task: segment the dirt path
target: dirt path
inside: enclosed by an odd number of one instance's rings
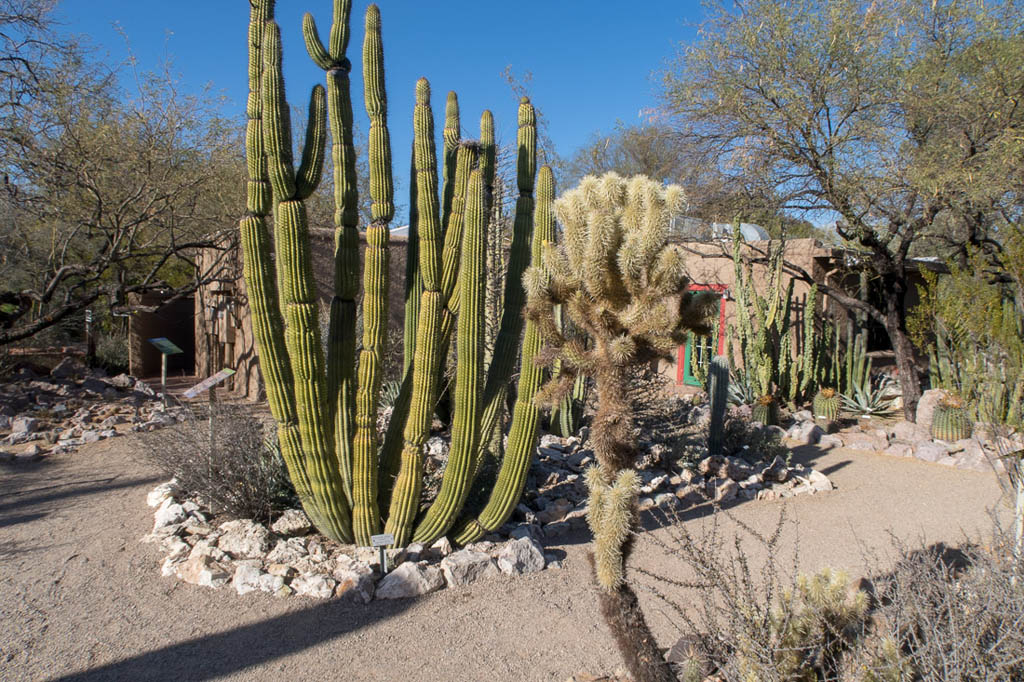
[[[105,441],[32,465],[0,468],[0,676],[5,680],[564,680],[576,671],[609,672],[620,666],[612,641],[601,625],[589,584],[581,537],[559,548],[566,552],[565,568],[513,579],[501,579],[443,591],[419,600],[375,601],[364,608],[253,593],[240,598],[231,590],[194,587],[160,575],[158,548],[137,543],[153,524],[144,496],[160,479],[155,471],[130,456],[138,441],[130,437]],[[986,510],[1000,494],[993,475],[953,470],[916,461],[841,450],[827,452],[805,447],[796,456],[831,476],[837,491],[787,500],[788,516],[798,522],[802,570],[831,565],[861,572],[865,547],[890,548],[889,529],[899,537],[958,543],[965,533],[980,538],[991,525]],[[766,530],[773,527],[781,502],[745,502],[732,509],[738,520]],[[672,574],[675,564],[642,539],[633,561],[651,571]],[[672,644],[674,628],[647,595],[654,629],[664,647]],[[702,524],[700,510],[688,513],[686,524]]]

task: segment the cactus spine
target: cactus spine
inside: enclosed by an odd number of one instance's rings
[[[724,420],[728,395],[729,367],[727,359],[722,356],[717,356],[712,359],[708,372],[708,380],[707,389],[710,405],[710,418],[708,436],[708,450],[710,454],[721,454],[724,435]]]
[[[512,423],[506,451],[496,482],[486,505],[477,518],[465,521],[453,536],[458,545],[473,542],[504,524],[514,509],[522,493],[530,463],[536,445],[539,425],[539,411],[533,400],[543,380],[543,370],[533,362],[542,345],[536,322],[527,321],[522,346],[522,359]],[[543,243],[553,243],[555,239],[555,225],[552,207],[555,192],[553,175],[549,166],[540,168],[537,184],[537,195],[531,251],[533,264],[540,264]]]

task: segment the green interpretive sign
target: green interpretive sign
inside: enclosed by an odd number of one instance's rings
[[[159,337],[157,338],[148,339],[148,342],[157,348],[162,354],[169,355],[177,354],[185,352],[171,341],[165,337]]]

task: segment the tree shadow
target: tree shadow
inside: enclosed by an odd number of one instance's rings
[[[138,477],[117,481],[120,475],[110,477],[77,481],[73,481],[23,490],[2,490],[7,501],[0,503],[0,527],[15,525],[44,517],[50,510],[51,503],[99,493],[159,482],[160,477]]]
[[[289,613],[252,624],[171,644],[112,663],[51,679],[51,682],[96,682],[102,680],[197,681],[214,679],[252,668],[324,643],[402,613],[416,602],[412,599],[375,601],[368,605],[351,605],[331,600],[294,613]]]

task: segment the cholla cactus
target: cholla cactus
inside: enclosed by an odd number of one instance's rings
[[[531,267],[525,274],[528,319],[536,324],[545,343],[537,360],[548,366],[558,365],[558,372],[540,391],[536,400],[546,407],[556,406],[571,389],[579,374],[595,377],[598,404],[592,427],[592,443],[599,466],[587,474],[591,493],[589,519],[597,544],[594,559],[602,610],[633,677],[641,681],[676,679],[662,658],[640,610],[635,594],[623,578],[635,516],[637,489],[626,470],[632,469],[636,454],[633,444],[631,408],[625,397],[629,369],[672,354],[691,330],[706,333],[707,308],[716,300],[713,295],[689,293],[682,250],[667,243],[670,218],[683,208],[684,197],[680,186],[664,186],[641,175],[627,179],[611,172],[600,177],[589,176],[555,202],[555,212],[563,227],[563,243],[546,245],[542,267]],[[556,322],[555,308],[559,304],[575,326],[591,339],[564,336]]]

